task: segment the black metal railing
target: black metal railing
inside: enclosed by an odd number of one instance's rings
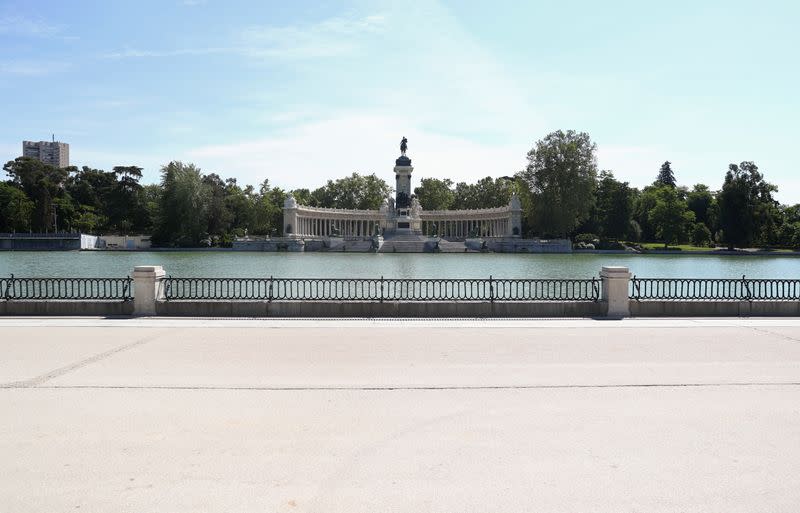
[[[638,278],[634,276],[630,282],[629,298],[633,300],[700,300],[723,301],[754,301],[763,300],[786,301],[800,301],[800,279],[748,279],[744,276],[740,279],[694,278]]]
[[[128,301],[133,299],[133,281],[130,277],[120,278],[46,278],[16,277],[11,274],[11,278],[0,278],[0,298],[7,300],[113,300]]]
[[[278,301],[501,301],[599,301],[601,281],[596,278],[588,279],[463,279],[410,279],[378,278],[180,278],[171,276],[165,279],[165,299],[170,300],[255,300]]]

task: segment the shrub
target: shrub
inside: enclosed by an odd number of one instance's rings
[[[711,241],[711,233],[707,226],[703,223],[696,223],[692,226],[691,233],[691,241],[693,245],[698,246],[709,246]]]

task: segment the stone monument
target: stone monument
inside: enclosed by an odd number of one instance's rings
[[[403,137],[400,144],[401,156],[396,159],[396,164],[394,170],[396,176],[395,219],[395,233],[407,234],[414,233],[419,223],[415,223],[412,217],[411,204],[412,195],[411,182],[411,175],[413,171],[411,160],[406,154],[408,147],[408,141],[406,137]]]

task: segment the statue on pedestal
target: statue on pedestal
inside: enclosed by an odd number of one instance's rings
[[[401,141],[400,145],[401,155],[404,156],[406,155],[407,147],[407,138],[404,136]]]
[[[419,217],[422,211],[422,208],[420,203],[416,196],[412,196],[411,201],[411,216],[415,218]]]

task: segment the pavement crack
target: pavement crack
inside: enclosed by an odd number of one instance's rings
[[[160,336],[163,333],[159,332],[146,337],[144,337],[130,343],[122,345],[80,360],[59,368],[50,371],[41,375],[25,380],[7,383],[0,385],[0,388],[31,388],[40,386],[51,380],[92,364],[106,359],[120,353],[142,345]]]
[[[785,340],[792,342],[800,342],[800,339],[781,333],[775,332],[765,328],[758,327],[752,326],[747,326],[752,330],[756,331],[760,333],[766,334],[782,338]]]

